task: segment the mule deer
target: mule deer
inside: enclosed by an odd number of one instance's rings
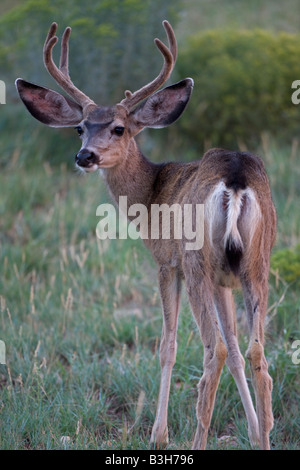
[[[44,47],[44,63],[51,75],[71,99],[52,90],[18,79],[16,85],[20,96],[29,112],[42,123],[55,127],[75,126],[82,141],[82,147],[75,157],[76,165],[88,173],[100,169],[115,202],[122,194],[127,196],[129,205],[136,203],[144,204],[148,209],[154,204],[204,204],[204,244],[201,250],[185,250],[185,239],[150,239],[145,241],[158,265],[158,276],[163,312],[163,324],[160,348],[161,377],[157,411],[150,443],[158,448],[168,445],[167,411],[172,370],[176,356],[176,335],[180,301],[181,282],[184,278],[189,301],[204,345],[203,375],[198,386],[198,399],[196,411],[198,423],[192,449],[205,449],[219,378],[225,362],[236,382],[248,421],[249,438],[252,446],[260,445],[264,450],[269,448],[269,433],[273,424],[271,397],[272,382],[264,354],[264,322],[267,308],[269,260],[276,233],[276,216],[271,197],[267,176],[261,159],[252,154],[215,149],[209,150],[200,161],[189,163],[172,162],[160,164],[151,163],[139,150],[134,138],[145,127],[159,128],[172,124],[183,112],[189,100],[193,86],[193,79],[187,78],[157,92],[170,76],[176,60],[177,50],[175,35],[169,23],[164,20],[163,25],[167,34],[169,46],[155,38],[155,42],[164,59],[162,70],[155,79],[134,93],[126,90],[125,98],[113,107],[98,106],[72,83],[68,70],[68,43],[71,29],[67,27],[62,37],[61,54],[59,69],[53,62],[52,49],[58,40],[56,36],[57,24],[52,23]],[[242,287],[250,334],[250,341],[246,355],[250,362],[256,401],[255,412],[244,371],[245,363],[238,345],[235,310],[232,291],[237,286]]]

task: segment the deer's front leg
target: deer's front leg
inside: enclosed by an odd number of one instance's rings
[[[163,324],[160,348],[160,357],[161,373],[160,388],[156,416],[152,431],[150,443],[157,448],[164,448],[168,443],[167,412],[172,371],[176,358],[177,343],[176,338],[180,298],[180,280],[177,272],[174,268],[170,268],[165,266],[161,266],[159,272],[159,285],[163,311]]]

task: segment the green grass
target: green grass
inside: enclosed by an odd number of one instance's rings
[[[7,367],[0,376],[0,449],[147,449],[154,417],[159,384],[159,365],[158,354],[161,325],[161,311],[154,263],[141,241],[123,240],[99,241],[95,234],[97,222],[96,211],[98,204],[109,201],[103,182],[97,175],[82,176],[73,171],[71,158],[66,164],[44,163],[51,157],[46,153],[55,146],[51,139],[55,131],[47,130],[49,146],[43,144],[46,134],[38,129],[36,147],[15,148],[15,156],[0,173],[1,199],[1,232],[0,337],[7,347]],[[277,272],[270,276],[270,307],[266,351],[274,384],[273,400],[275,423],[271,436],[272,446],[277,449],[294,449],[298,447],[299,423],[299,367],[291,362],[291,341],[300,338],[299,303],[296,289],[286,284]],[[187,302],[184,296],[178,334],[178,355],[173,375],[169,411],[170,448],[189,449],[196,425],[195,410],[198,383],[202,370],[202,346]],[[299,243],[299,167],[296,163],[300,152],[297,147],[282,149],[263,140],[262,153],[268,169],[279,217],[277,249]],[[231,436],[237,440],[222,444],[224,448],[249,449],[246,420],[234,382],[225,366],[221,379],[208,442],[209,449],[221,448],[220,436]],[[242,303],[240,297],[238,313],[241,348],[244,353],[247,346],[247,332]],[[34,148],[39,148],[40,155],[31,161],[30,156]]]

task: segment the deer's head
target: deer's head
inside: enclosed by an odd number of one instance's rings
[[[193,80],[188,78],[161,90],[157,91],[168,79],[174,67],[177,55],[176,39],[172,27],[168,22],[164,20],[163,24],[168,37],[169,47],[159,40],[155,39],[156,45],[162,54],[164,59],[163,66],[158,76],[151,82],[133,93],[127,90],[124,99],[116,105],[111,107],[99,106],[75,86],[70,78],[68,68],[68,45],[71,29],[67,27],[62,37],[59,69],[53,61],[52,50],[58,39],[56,35],[57,23],[52,23],[44,45],[44,64],[51,75],[59,85],[72,99],[50,89],[33,84],[21,79],[16,80],[17,89],[22,100],[30,113],[37,119],[43,123],[53,127],[75,127],[82,141],[82,146],[75,158],[77,166],[86,171],[94,171],[100,168],[109,168],[115,166],[126,157],[131,139],[145,127],[159,128],[170,125],[181,115],[189,100],[193,86]]]

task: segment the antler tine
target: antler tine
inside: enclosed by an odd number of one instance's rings
[[[164,58],[163,66],[158,76],[151,82],[140,89],[133,93],[127,89],[125,92],[125,98],[119,103],[129,110],[142,100],[154,93],[157,90],[165,83],[171,74],[174,67],[177,56],[177,44],[175,34],[169,22],[165,20],[163,21],[163,25],[168,37],[169,47],[166,46],[161,40],[157,38],[154,40],[156,45],[162,54]]]
[[[176,39],[175,34],[170,24],[167,20],[163,20],[163,25],[166,31],[168,38],[169,43],[169,47],[171,51],[173,58],[174,64],[175,64],[177,57],[177,43]]]
[[[71,32],[71,28],[67,27],[64,32],[62,39],[61,46],[61,52],[59,68],[62,72],[65,75],[69,77],[68,63],[69,51],[69,45],[68,43]]]
[[[70,79],[68,68],[68,43],[71,31],[70,27],[66,28],[62,37],[60,63],[59,68],[56,66],[53,60],[52,53],[53,48],[58,41],[58,37],[55,35],[57,30],[57,23],[52,23],[45,41],[43,52],[45,66],[50,74],[62,89],[68,93],[77,103],[81,105],[83,109],[92,104],[96,104],[86,95],[77,88]]]

